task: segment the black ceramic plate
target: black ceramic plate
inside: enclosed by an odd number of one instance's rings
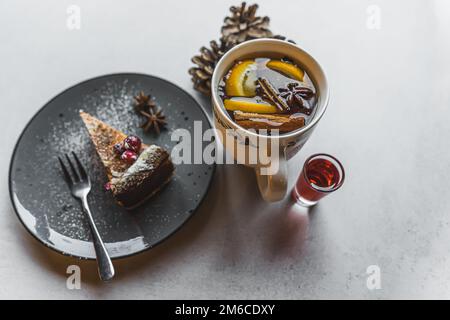
[[[176,164],[175,176],[166,187],[142,206],[132,211],[127,211],[117,205],[104,187],[107,180],[103,167],[79,115],[80,108],[128,134],[137,134],[148,144],[156,143],[170,152],[177,142],[170,139],[175,129],[183,128],[193,133],[195,120],[202,122],[202,131],[210,128],[210,123],[203,110],[190,95],[175,85],[156,77],[139,74],[115,74],[95,78],[76,85],[63,92],[50,101],[37,113],[26,127],[18,141],[11,162],[9,184],[12,201],[18,216],[28,231],[46,246],[65,254],[82,258],[95,258],[89,230],[78,201],[72,197],[62,177],[56,156],[72,151],[76,152],[88,169],[93,185],[89,200],[96,224],[112,258],[125,257],[145,250],[161,242],[181,227],[194,212],[207,193],[214,171],[214,165],[200,164]],[[168,123],[167,129],[159,135],[144,132],[139,127],[143,120],[133,110],[133,96],[142,90],[154,96],[157,102],[164,110]]]

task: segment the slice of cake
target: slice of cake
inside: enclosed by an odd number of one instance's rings
[[[109,181],[109,187],[114,197],[118,204],[128,209],[132,209],[138,206],[160,190],[163,186],[169,182],[173,174],[174,168],[167,151],[160,147],[155,145],[149,145],[142,144],[140,139],[135,136],[129,136],[94,117],[84,112],[79,113],[88,130],[92,141],[105,168]]]

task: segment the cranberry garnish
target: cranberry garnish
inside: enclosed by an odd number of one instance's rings
[[[125,149],[123,144],[122,143],[119,143],[115,144],[113,148],[115,153],[119,155],[120,155],[127,149]]]
[[[135,152],[130,150],[127,150],[122,153],[121,158],[122,160],[130,164],[132,164],[136,161],[138,157],[136,153]]]
[[[108,182],[104,185],[104,187],[106,191],[110,191],[111,189],[111,184],[112,183]]]
[[[136,152],[134,153],[139,153],[141,149],[142,142],[140,138],[134,135],[129,135],[124,141],[124,147],[126,150],[130,150]]]

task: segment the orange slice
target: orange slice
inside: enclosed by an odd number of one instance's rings
[[[244,60],[237,64],[231,69],[231,73],[226,81],[225,90],[227,95],[232,96],[245,96],[249,97],[255,95],[256,85],[255,86],[256,76],[256,65],[254,60]]]
[[[246,100],[244,97],[240,99],[225,99],[224,104],[225,108],[230,111],[234,111],[239,110],[244,112],[265,113],[263,114],[277,113],[278,109],[274,106],[268,103],[262,102],[256,102],[252,99]]]
[[[285,75],[291,78],[299,81],[303,81],[304,73],[304,71],[297,66],[291,63],[286,62],[278,60],[271,60],[265,65],[269,68],[276,71],[280,72]]]

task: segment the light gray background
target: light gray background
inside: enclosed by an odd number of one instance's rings
[[[260,1],[259,14],[270,15],[272,29],[293,39],[322,63],[331,82],[332,98],[328,111],[306,146],[290,164],[293,183],[305,158],[316,151],[335,154],[345,164],[347,179],[342,189],[325,199],[309,214],[289,207],[287,201],[269,206],[259,198],[252,171],[240,166],[219,166],[210,195],[195,216],[178,233],[163,244],[144,254],[116,262],[118,278],[105,285],[97,279],[95,262],[82,262],[59,255],[41,246],[24,229],[14,214],[8,197],[7,171],[13,147],[22,129],[35,112],[53,96],[77,82],[103,74],[125,71],[149,73],[172,81],[193,94],[206,110],[210,110],[210,104],[192,89],[187,69],[191,66],[190,59],[201,46],[218,37],[222,20],[231,5],[240,1],[39,1],[0,0],[0,7],[0,169],[0,298],[314,298],[450,298],[449,160],[450,114],[450,1],[435,1],[359,1]],[[66,267],[78,263],[82,270],[82,289],[69,291],[66,287]],[[70,3],[81,6],[81,30],[71,31],[66,28],[66,9]],[[377,264],[381,269],[382,289],[371,291],[366,288],[366,267]],[[381,30],[371,30],[366,27],[367,6],[377,4],[381,10]]]

